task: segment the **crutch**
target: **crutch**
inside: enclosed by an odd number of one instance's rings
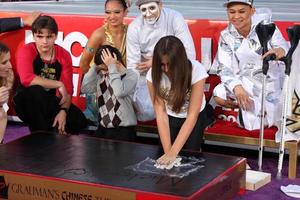
[[[274,55],[266,56],[263,60],[263,65],[262,69],[263,73],[262,92],[261,103],[260,126],[259,143],[259,154],[258,165],[259,171],[262,171],[262,160],[263,156],[264,140],[264,129],[265,109],[265,86],[266,78],[269,67],[269,61],[273,59],[274,59]],[[267,47],[268,42],[272,37],[274,33],[275,29],[275,24],[273,23],[265,23],[264,21],[259,23],[256,27],[256,32],[263,50],[262,54],[264,55],[268,50],[268,45]]]
[[[291,68],[292,60],[292,56],[299,42],[300,32],[300,25],[295,25],[294,27],[290,27],[286,30],[288,35],[291,46],[287,54],[283,59],[279,59],[285,63],[285,76],[283,88],[284,95],[283,102],[282,118],[280,130],[281,133],[279,151],[278,168],[277,175],[277,179],[281,179],[282,175],[282,169],[284,154],[285,143],[284,138],[286,130],[286,121],[288,104],[287,99],[288,101],[288,95],[289,79]]]

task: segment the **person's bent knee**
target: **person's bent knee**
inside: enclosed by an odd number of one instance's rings
[[[43,87],[39,85],[33,85],[31,86],[30,86],[26,88],[27,92],[29,92],[31,94],[35,94],[40,93],[45,91]]]

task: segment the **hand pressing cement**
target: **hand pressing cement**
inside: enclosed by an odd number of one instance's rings
[[[181,164],[182,157],[181,159],[181,157],[177,157],[173,162],[167,165],[154,164],[155,167],[159,169],[168,169],[166,170],[172,169],[175,165],[175,167],[179,167]]]

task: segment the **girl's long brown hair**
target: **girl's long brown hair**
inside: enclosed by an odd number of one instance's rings
[[[164,99],[172,106],[172,111],[178,113],[183,105],[187,94],[191,89],[192,67],[191,63],[188,59],[183,43],[177,37],[173,36],[165,36],[159,40],[154,49],[152,68],[152,79],[154,90],[154,100],[158,97],[163,98],[162,93],[160,86],[163,71],[162,70],[162,57],[166,56],[169,61],[168,66],[168,70],[167,74],[170,80],[171,84],[168,99]]]

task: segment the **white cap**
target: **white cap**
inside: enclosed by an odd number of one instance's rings
[[[229,5],[227,4],[234,3],[239,3],[246,4],[252,7],[253,3],[253,0],[228,0],[228,1],[224,3],[224,7],[227,7]]]
[[[137,0],[136,2],[136,6],[138,6],[138,7],[142,5],[143,4],[151,2],[155,2],[160,3],[160,0]]]

